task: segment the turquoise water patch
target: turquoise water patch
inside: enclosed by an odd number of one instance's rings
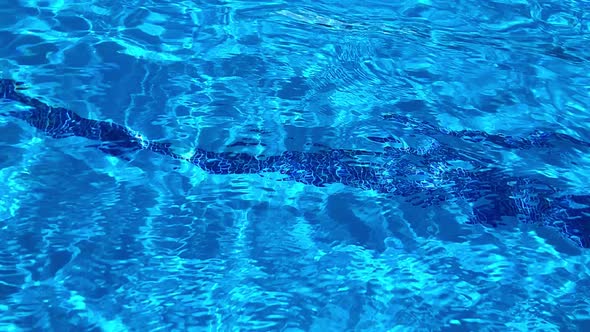
[[[588,154],[590,138],[588,127],[590,52],[586,46],[590,19],[586,2],[447,2],[323,1],[308,3],[100,1],[80,2],[27,0],[0,8],[0,78],[26,82],[19,94],[39,101],[11,98],[4,87],[0,109],[0,251],[0,331],[206,331],[213,330],[358,331],[437,330],[586,331],[590,325],[589,244]],[[120,125],[111,131],[77,132],[76,121],[64,121],[67,109],[87,120]],[[107,142],[118,135],[133,139],[142,148],[118,154],[123,141]],[[51,137],[53,126],[78,135]]]

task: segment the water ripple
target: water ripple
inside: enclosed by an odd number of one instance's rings
[[[0,239],[0,330],[35,330],[184,331],[195,329],[375,331],[392,329],[425,330],[583,330],[589,319],[588,254],[571,248],[557,235],[530,224],[490,229],[466,223],[468,207],[456,200],[420,210],[405,201],[335,185],[314,189],[275,175],[215,176],[190,166],[140,154],[128,160],[104,157],[85,141],[50,139],[2,116],[0,128]],[[362,1],[269,2],[96,0],[79,2],[25,0],[0,8],[0,69],[2,74],[28,83],[30,92],[49,104],[63,106],[92,119],[112,120],[135,129],[151,140],[172,142],[179,154],[190,155],[195,148],[260,155],[338,148],[370,151],[373,159],[359,154],[355,163],[366,165],[384,164],[382,172],[405,167],[386,163],[388,154],[416,151],[410,158],[429,158],[444,145],[456,147],[482,167],[501,166],[504,172],[540,176],[569,194],[587,193],[590,162],[585,149],[574,140],[590,142],[588,127],[590,52],[590,13],[587,1],[449,1],[410,2]],[[529,137],[534,130],[567,135],[571,140],[556,140],[551,147],[530,145],[527,149],[506,148],[472,134],[470,141],[450,133],[482,131],[494,137]],[[444,175],[453,160],[436,160],[425,185],[447,190]],[[442,132],[419,133],[420,128],[442,128]]]

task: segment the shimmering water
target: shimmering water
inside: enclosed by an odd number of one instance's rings
[[[590,249],[582,248],[560,231],[539,223],[509,222],[497,227],[469,222],[472,205],[463,192],[439,204],[421,205],[398,196],[337,183],[321,187],[287,179],[276,173],[215,175],[189,163],[144,151],[120,158],[100,152],[95,143],[82,137],[54,139],[17,118],[0,117],[0,331],[586,331],[590,329]],[[448,162],[428,159],[445,145],[468,161],[457,167],[488,167],[508,176],[532,179],[556,188],[560,197],[588,195],[590,124],[590,3],[586,1],[312,1],[268,2],[242,1],[0,1],[0,77],[26,82],[26,94],[92,119],[117,122],[152,140],[170,142],[176,154],[189,156],[197,147],[208,151],[274,155],[289,151],[319,152],[334,149],[390,154],[393,149],[429,161],[422,187],[446,188],[451,180]],[[492,144],[492,140],[464,139],[423,130],[426,122],[446,133],[466,131],[520,137],[529,145]],[[511,194],[526,207],[535,191],[525,186]],[[537,144],[538,132],[561,134],[551,145]],[[23,105],[5,99],[0,106],[0,113],[24,109]],[[581,205],[579,219],[588,221],[589,207]],[[402,168],[385,162],[389,170]],[[400,124],[399,117],[413,120]]]

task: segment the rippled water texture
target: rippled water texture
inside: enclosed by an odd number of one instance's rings
[[[470,205],[459,199],[428,206],[416,206],[403,198],[335,183],[322,187],[286,180],[277,174],[214,175],[191,164],[144,151],[120,159],[100,152],[95,143],[80,137],[55,139],[17,119],[0,116],[0,331],[590,331],[590,249],[579,248],[556,230],[533,223],[509,223],[496,227],[468,223]],[[562,196],[589,194],[590,146],[570,142],[590,142],[590,3],[586,1],[301,1],[279,2],[235,1],[72,1],[0,0],[0,76],[26,82],[26,94],[71,110],[87,118],[117,122],[152,140],[170,142],[176,154],[189,155],[197,147],[210,151],[273,155],[289,151],[417,151],[417,159],[446,144],[466,158],[513,176],[533,178],[556,188]],[[509,148],[483,141],[433,137],[416,130],[415,123],[429,123],[448,132],[475,131],[526,138],[537,132],[560,133],[572,139],[550,147]],[[433,162],[426,172],[427,185],[445,187],[448,166]],[[2,101],[0,113],[26,111],[18,103]],[[400,116],[413,120],[404,126],[393,120]],[[521,202],[530,202],[529,192],[523,188]]]

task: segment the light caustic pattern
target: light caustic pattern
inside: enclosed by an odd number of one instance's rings
[[[26,330],[102,329],[111,331],[217,329],[368,330],[583,330],[588,319],[588,263],[587,246],[589,135],[587,127],[589,51],[584,45],[590,22],[584,2],[551,3],[407,2],[396,4],[374,1],[339,3],[324,1],[298,5],[279,2],[245,2],[23,1],[0,7],[1,76],[25,82],[27,89],[2,102],[0,178],[7,185],[0,190],[3,252],[0,291],[1,329]]]

